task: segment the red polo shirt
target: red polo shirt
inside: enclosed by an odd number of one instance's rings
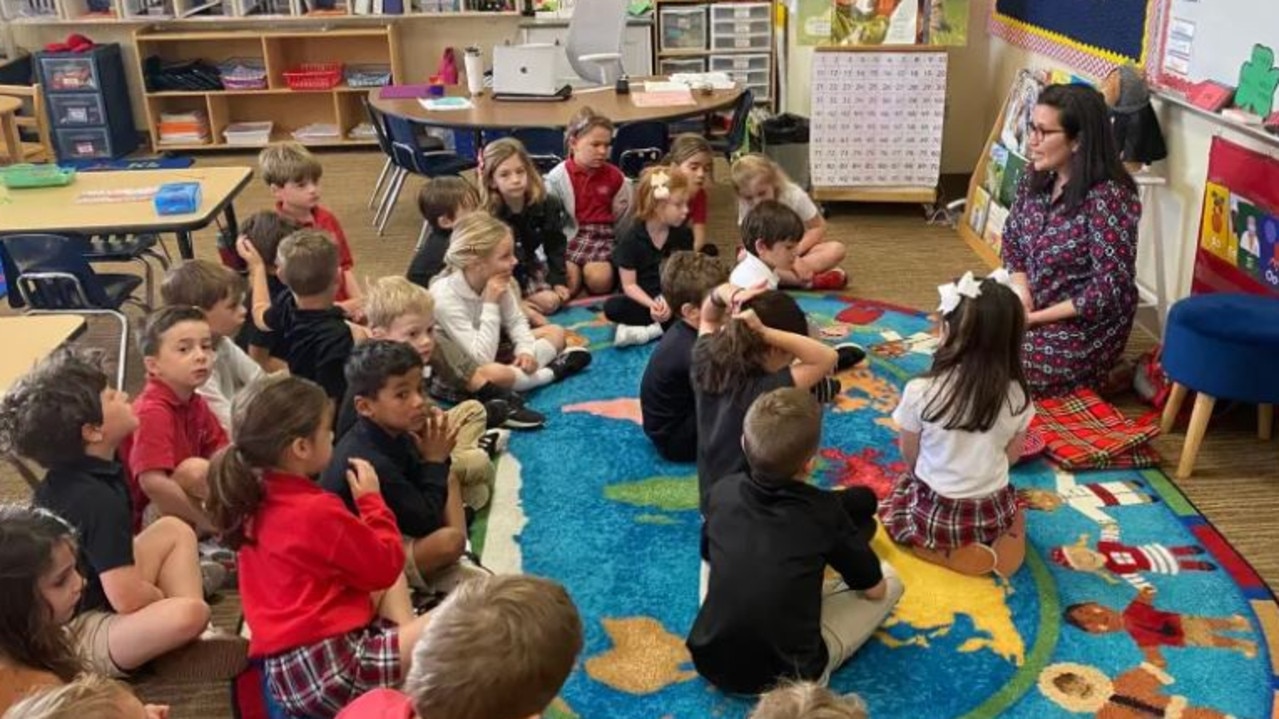
[[[689,208],[688,221],[690,225],[702,224],[706,224],[708,213],[707,191],[703,188],[697,191],[690,199],[688,205]]]
[[[266,495],[246,525],[249,541],[238,552],[239,589],[246,620],[251,630],[250,656],[262,657],[313,644],[369,625],[376,616],[370,594],[392,586],[404,570],[405,558],[402,541],[394,517],[379,493],[366,494],[355,500],[359,515],[351,513],[337,495],[327,492],[309,478],[267,470],[262,480]]]
[[[410,698],[405,694],[397,690],[388,688],[378,688],[364,694],[349,704],[337,714],[336,719],[413,719],[414,711]]]
[[[574,194],[575,217],[579,224],[612,224],[615,220],[613,209],[613,200],[624,184],[625,178],[618,168],[608,163],[593,171],[579,166],[571,157],[565,162]]]
[[[344,273],[353,270],[353,258],[346,238],[339,221],[335,215],[318,204],[312,211],[312,218],[308,221],[299,221],[290,215],[284,215],[301,226],[322,230],[330,234],[338,247],[339,257],[339,267]],[[348,299],[347,293],[344,281],[340,280],[334,302],[340,302]],[[282,203],[276,202],[276,212],[284,216]]]
[[[138,479],[142,473],[154,470],[171,472],[183,461],[192,457],[210,458],[219,449],[228,444],[227,434],[203,397],[195,393],[184,402],[170,386],[152,376],[132,404],[139,423],[137,429],[121,444],[120,455],[129,469],[129,483],[132,496],[135,529],[140,528],[142,514],[150,500],[141,490]]]

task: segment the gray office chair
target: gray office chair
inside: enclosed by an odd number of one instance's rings
[[[572,68],[581,78],[589,82],[604,85],[611,85],[623,74],[622,57],[623,36],[626,29],[628,0],[580,0],[575,5],[570,21],[566,47],[566,53]]]

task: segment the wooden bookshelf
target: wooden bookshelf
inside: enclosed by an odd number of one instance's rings
[[[395,27],[389,24],[376,27],[344,27],[322,31],[294,30],[237,30],[166,32],[139,30],[134,36],[140,66],[148,57],[158,56],[166,63],[200,59],[214,65],[233,59],[249,58],[261,61],[266,69],[268,85],[266,89],[144,92],[146,116],[152,145],[156,150],[194,151],[243,146],[226,144],[223,133],[228,125],[240,122],[274,122],[271,140],[291,139],[293,130],[315,123],[336,124],[342,138],[302,141],[317,146],[355,146],[376,144],[374,139],[347,139],[351,129],[366,119],[361,99],[369,87],[355,88],[341,84],[329,90],[293,90],[287,86],[283,73],[303,63],[341,62],[347,65],[381,65],[390,67],[393,77],[403,77]],[[162,112],[189,112],[202,109],[209,118],[211,141],[203,144],[160,143],[158,124]],[[145,69],[139,66],[139,77],[145,77]]]

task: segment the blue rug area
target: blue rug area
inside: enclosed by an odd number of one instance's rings
[[[1271,637],[1279,626],[1279,611],[1267,586],[1158,470],[1132,470],[1069,474],[1040,459],[1017,466],[1013,481],[1022,490],[1037,490],[1029,517],[1030,552],[1025,566],[1009,581],[962,577],[918,560],[878,535],[874,547],[902,575],[907,592],[883,630],[831,679],[834,689],[861,693],[875,717],[1149,717],[1271,717],[1277,702]],[[744,718],[752,702],[722,695],[695,675],[683,642],[697,611],[699,571],[697,493],[693,466],[666,462],[653,451],[639,427],[638,385],[652,347],[613,349],[612,327],[590,308],[575,308],[555,319],[596,353],[586,373],[535,393],[531,403],[550,418],[544,431],[516,434],[501,462],[484,544],[484,561],[498,571],[522,571],[556,578],[568,587],[583,614],[587,640],[581,662],[549,716],[612,719],[624,717]],[[903,469],[890,416],[905,381],[930,365],[930,321],[919,313],[839,296],[801,295],[801,303],[831,342],[847,337],[872,349],[870,362],[841,374],[842,394],[826,413],[823,446],[814,481],[823,486],[867,485],[882,494]],[[1115,632],[1091,633],[1063,621],[1066,607],[1092,602],[1086,611],[1115,618]],[[1127,614],[1161,617],[1158,631],[1122,628]],[[1137,590],[1148,582],[1157,591],[1152,597]]]
[[[158,156],[150,158],[134,158],[79,160],[60,160],[58,164],[65,167],[72,167],[81,172],[137,170],[184,169],[194,164],[194,158],[187,156]]]

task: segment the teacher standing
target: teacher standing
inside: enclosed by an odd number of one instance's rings
[[[1003,260],[1021,294],[1028,314],[1023,356],[1025,374],[1034,397],[1054,397],[1083,387],[1099,388],[1121,356],[1132,327],[1137,301],[1135,265],[1141,207],[1135,182],[1120,161],[1102,95],[1088,86],[1051,84],[1039,95],[1029,130],[1029,162],[1009,214],[1003,238]]]

